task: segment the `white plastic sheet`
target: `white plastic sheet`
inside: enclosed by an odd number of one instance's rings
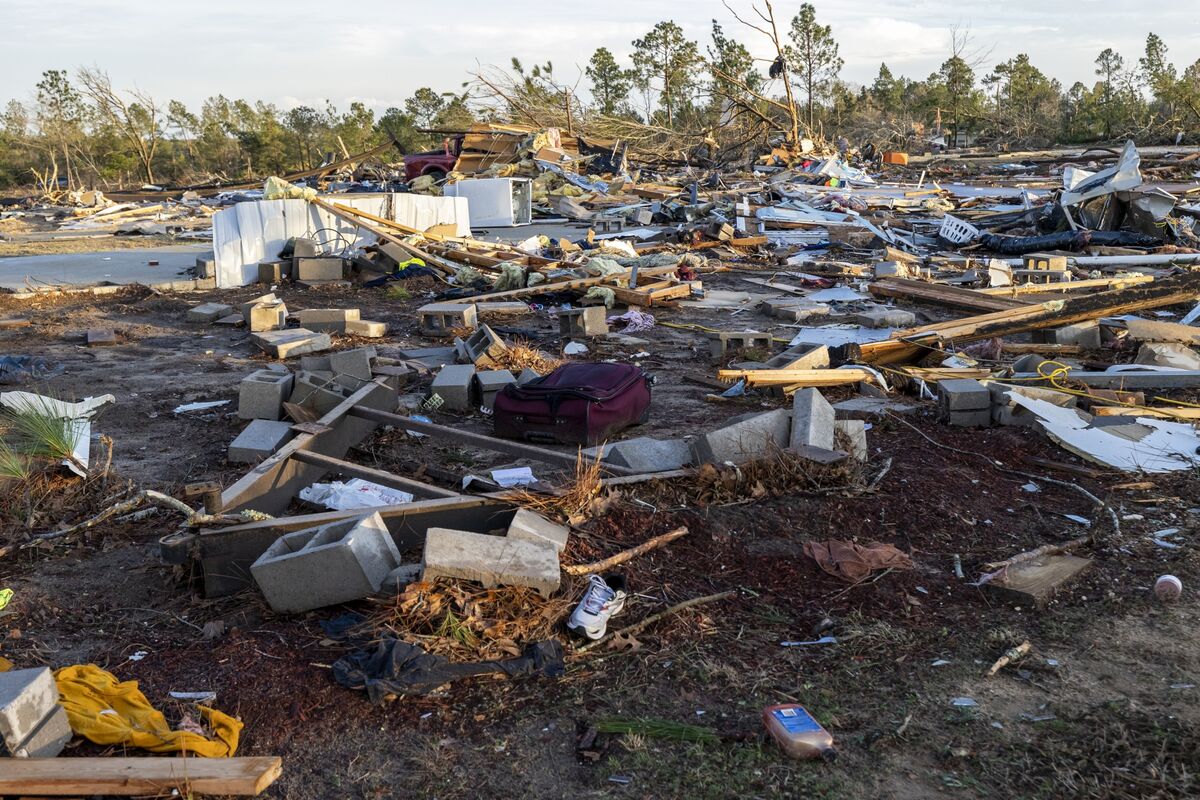
[[[345,247],[354,248],[375,242],[375,237],[356,226],[302,200],[245,201],[213,215],[213,244],[218,288],[228,288],[247,285],[257,280],[259,261],[274,259],[290,237],[312,236],[338,253]],[[349,194],[325,196],[325,200],[389,219],[419,230],[443,224],[454,225],[458,236],[470,236],[469,206],[466,199],[406,194]]]

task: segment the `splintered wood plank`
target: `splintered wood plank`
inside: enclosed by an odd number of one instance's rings
[[[132,795],[195,794],[257,796],[281,775],[282,759],[273,757],[202,758],[196,757],[65,757],[45,759],[4,759],[4,766],[0,770],[0,795],[16,794],[50,796]]]
[[[1007,567],[1002,573],[985,586],[1017,601],[1043,607],[1060,587],[1072,580],[1091,565],[1091,559],[1063,554],[1046,556]]]

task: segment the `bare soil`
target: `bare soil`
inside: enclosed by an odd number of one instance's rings
[[[690,535],[630,563],[627,573],[634,596],[614,625],[624,625],[685,599],[735,589],[737,598],[686,612],[636,635],[641,647],[570,658],[564,679],[464,680],[436,694],[376,706],[332,681],[329,667],[347,648],[328,639],[319,624],[351,610],[373,613],[376,601],[285,618],[271,613],[255,590],[209,601],[198,596],[182,570],[159,562],[154,543],[179,522],[169,511],[132,524],[109,524],[53,546],[11,550],[0,558],[0,585],[16,592],[0,619],[0,654],[22,667],[94,662],[139,686],[173,720],[183,711],[166,692],[216,690],[216,706],[245,721],[240,755],[281,755],[285,772],[267,798],[552,797],[1176,798],[1200,795],[1195,587],[1200,575],[1193,544],[1200,497],[1193,475],[1148,478],[1149,488],[1120,489],[1137,476],[1053,477],[1077,483],[1110,504],[1122,520],[1120,537],[1081,494],[1059,485],[1000,472],[994,465],[1039,473],[1027,457],[1081,463],[1026,428],[949,429],[925,405],[911,418],[877,420],[870,431],[869,482],[890,458],[892,467],[874,488],[688,502],[686,491],[651,485],[626,491],[607,513],[580,525],[563,560],[589,561],[685,523]],[[114,440],[113,467],[120,479],[169,492],[198,479],[232,483],[246,468],[226,463],[223,453],[237,432],[236,387],[241,376],[266,362],[244,332],[184,323],[186,307],[208,299],[233,304],[257,295],[254,289],[181,297],[134,289],[113,298],[49,297],[30,303],[0,297],[0,316],[29,316],[33,327],[0,332],[0,354],[35,355],[67,367],[49,384],[13,386],[75,398],[112,393],[117,401],[94,425]],[[768,397],[706,403],[715,367],[701,332],[660,326],[642,336],[649,345],[595,344],[589,357],[639,361],[658,377],[650,424],[627,435],[690,436],[739,414],[784,403]],[[1093,567],[1043,609],[1020,606],[969,584],[987,562],[1079,536],[1086,529],[1064,513],[1094,521]],[[409,475],[432,465],[426,477],[449,487],[455,477],[507,462],[492,454],[381,433],[354,452],[354,459]],[[911,554],[916,569],[890,572],[852,589],[822,571],[802,551],[804,542],[833,538],[888,542]],[[760,709],[779,702],[803,702],[837,738],[840,756],[833,765],[793,762],[761,736]],[[391,327],[380,353],[435,344],[417,335],[413,310],[428,298],[393,301],[372,290],[283,291],[289,308],[354,306]],[[579,737],[600,718],[656,717],[712,727],[725,738],[708,746],[633,735],[601,735],[587,753],[576,750]],[[661,321],[735,330],[769,321],[753,311],[652,310]],[[557,326],[543,313],[493,327],[557,353]],[[81,507],[2,532],[10,544],[95,510]],[[1157,575],[1170,572],[1184,580],[1181,602],[1163,606],[1149,591]],[[984,672],[1005,650],[1027,639],[1034,645],[1030,657],[988,679]],[[79,333],[103,325],[119,331],[118,347],[85,348]],[[838,644],[781,648],[780,641],[809,639],[825,618]],[[1168,526],[1184,530],[1178,550],[1155,546],[1149,535]],[[174,414],[181,403],[225,399],[232,402],[209,412]],[[762,291],[730,274],[705,279],[714,288]],[[485,417],[434,416],[486,433]],[[217,619],[227,632],[207,640],[199,629]],[[78,741],[67,755],[106,751]],[[976,709],[954,708],[954,697],[973,697]],[[956,554],[969,580],[954,577]],[[563,478],[536,465],[539,477]]]

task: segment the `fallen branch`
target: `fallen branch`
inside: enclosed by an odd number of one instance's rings
[[[736,590],[731,590],[720,593],[692,599],[677,604],[661,612],[651,615],[636,623],[609,634],[604,637],[577,648],[575,652],[585,652],[610,641],[617,636],[632,635],[657,622],[667,617],[692,607],[728,599],[736,595]]]
[[[211,515],[196,511],[184,503],[174,498],[156,491],[147,489],[139,492],[131,498],[116,503],[90,518],[65,529],[39,534],[33,538],[40,541],[62,538],[91,528],[115,516],[128,513],[148,502],[178,511],[186,517],[186,524],[193,527],[218,524],[234,524],[244,522],[244,518],[239,515]]]
[[[639,545],[616,554],[608,558],[590,564],[570,565],[563,567],[563,571],[570,575],[584,575],[602,572],[673,541],[687,534],[689,529],[684,526],[653,538]]]
[[[1019,645],[1008,650],[991,666],[987,673],[987,677],[992,677],[1009,664],[1022,658],[1029,653],[1031,649],[1031,645],[1030,641],[1026,640]]]
[[[989,562],[983,565],[984,570],[997,571],[1028,561],[1034,560],[1043,556],[1061,554],[1090,543],[1092,539],[1091,535],[1086,535],[1076,539],[1057,544],[1047,544],[1031,550],[1020,553],[1006,560],[995,562]]]

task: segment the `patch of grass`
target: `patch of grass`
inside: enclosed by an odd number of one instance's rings
[[[386,297],[391,300],[403,301],[411,299],[412,295],[406,287],[396,285],[392,285],[387,289]]]
[[[28,479],[30,473],[28,460],[22,455],[14,451],[5,438],[0,438],[0,479],[22,482]]]
[[[701,743],[713,744],[719,741],[718,735],[710,729],[704,727],[675,722],[668,720],[649,718],[607,718],[598,721],[595,726],[600,733],[617,733],[643,737],[662,738]]]

